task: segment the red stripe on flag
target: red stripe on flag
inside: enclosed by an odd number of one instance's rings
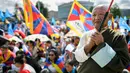
[[[83,15],[84,17],[87,13],[85,10],[83,13]]]
[[[86,20],[92,20],[92,18],[86,18]]]
[[[80,17],[73,14],[71,14],[68,20],[68,21],[79,20],[80,20]]]
[[[38,14],[35,12],[33,12],[33,21],[36,21],[39,17],[40,19],[40,14]]]
[[[49,23],[47,22],[46,21],[47,26],[48,34],[49,35],[53,34],[53,30]]]
[[[94,29],[94,27],[86,23],[84,23],[84,27],[85,25],[87,29],[88,28],[90,30]]]
[[[78,5],[76,3],[74,6],[75,11],[76,9],[78,13],[79,15],[80,13],[80,9]]]

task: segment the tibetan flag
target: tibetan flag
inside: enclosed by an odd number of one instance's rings
[[[78,2],[75,0],[74,0],[73,4],[71,8],[70,13],[68,17],[67,24],[68,27],[73,30],[80,36],[82,36],[83,33],[90,30],[94,28],[94,27],[92,23],[92,17],[91,19],[92,16],[90,12]]]
[[[30,30],[32,34],[39,34],[52,35],[54,33],[52,28],[48,21],[47,20],[38,10],[31,2],[30,0],[24,0],[23,3],[24,3],[24,7],[25,9],[24,10],[26,11],[24,11],[26,23]]]

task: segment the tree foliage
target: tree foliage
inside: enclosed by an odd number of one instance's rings
[[[47,18],[48,18],[48,7],[47,9],[41,1],[37,1],[36,6],[39,11]]]
[[[114,4],[111,9],[111,13],[112,13],[114,18],[117,16],[121,17],[119,16],[121,16],[121,12],[119,6],[116,4]]]

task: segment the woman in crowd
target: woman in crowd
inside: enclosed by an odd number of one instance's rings
[[[53,73],[63,73],[64,71],[64,65],[63,60],[59,58],[58,52],[54,49],[51,49],[49,53],[49,57],[46,61],[45,68],[47,68]]]
[[[28,49],[31,53],[32,54],[32,58],[37,60],[38,55],[37,51],[38,53],[38,49],[36,47],[35,42],[30,40],[29,42],[28,40],[27,46],[28,44]]]
[[[67,71],[68,72],[63,72],[66,73],[77,73],[76,67],[74,66],[74,62],[73,62],[70,60],[68,60],[65,65],[65,67]]]
[[[9,50],[9,46],[10,45],[6,44],[0,47],[1,54],[0,52],[0,64],[4,65],[3,66],[3,72],[7,72],[7,70],[11,69],[11,65],[13,64],[13,61],[15,57],[15,54],[11,51]]]

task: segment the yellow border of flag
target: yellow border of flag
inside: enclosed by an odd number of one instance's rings
[[[30,31],[33,35],[33,19],[32,8],[30,0],[23,0],[24,8],[24,12],[25,12],[26,12],[26,13],[25,13],[24,13],[26,25],[27,25],[30,30]],[[29,15],[28,17],[27,13],[26,8],[25,10],[26,5],[29,5],[27,6],[29,10]],[[29,19],[29,20],[28,21],[28,19]]]

